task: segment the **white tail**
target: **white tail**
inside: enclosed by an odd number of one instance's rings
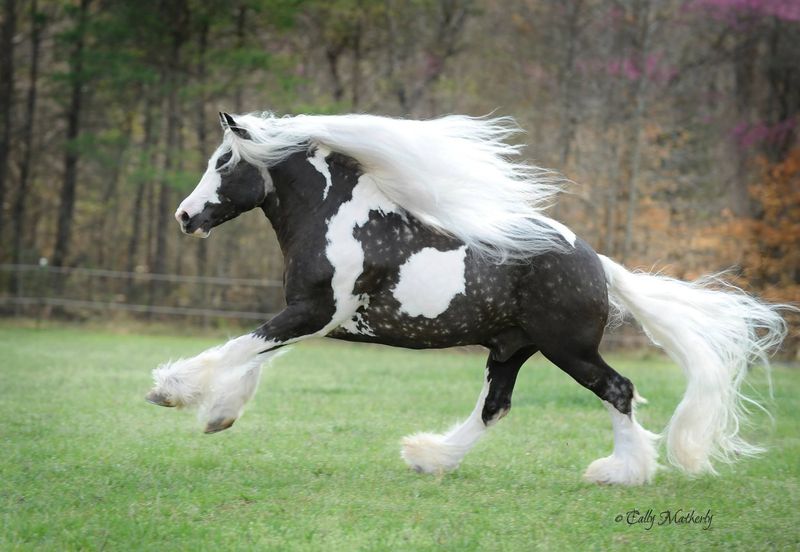
[[[753,455],[763,451],[760,447],[745,442],[739,435],[740,425],[746,412],[745,403],[758,404],[741,394],[739,389],[751,364],[762,363],[768,370],[770,353],[781,343],[787,333],[786,324],[777,311],[783,307],[764,303],[713,277],[706,278],[693,282],[686,282],[659,275],[631,272],[600,254],[607,281],[611,300],[633,315],[653,342],[662,348],[682,369],[688,380],[686,391],[665,431],[668,458],[671,463],[690,473],[715,472],[711,459],[730,463],[739,455]]]

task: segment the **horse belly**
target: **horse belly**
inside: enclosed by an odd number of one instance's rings
[[[378,298],[368,308],[361,311],[352,319],[329,334],[330,337],[351,341],[379,343],[387,345],[410,348],[438,348],[481,343],[494,325],[484,320],[476,321],[455,306],[435,317],[413,316],[398,311],[395,302],[383,302]]]

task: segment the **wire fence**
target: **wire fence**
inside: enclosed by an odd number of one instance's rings
[[[210,276],[196,276],[142,272],[130,272],[104,269],[26,264],[0,264],[0,308],[4,314],[43,317],[61,315],[72,318],[85,318],[99,313],[125,312],[135,316],[155,317],[174,316],[190,317],[206,323],[216,318],[247,320],[267,320],[283,307],[282,282],[277,280]]]
[[[39,318],[64,317],[72,319],[85,319],[109,316],[116,313],[147,320],[169,317],[182,317],[191,323],[208,325],[222,319],[240,321],[244,325],[252,325],[253,320],[266,321],[284,306],[283,283],[279,280],[133,272],[81,267],[59,267],[29,264],[0,264],[0,312],[6,315],[27,316]],[[606,333],[604,344],[607,348],[620,349],[643,348],[649,341],[638,331],[627,323]]]

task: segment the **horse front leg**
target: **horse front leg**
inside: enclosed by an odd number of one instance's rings
[[[180,407],[197,406],[206,422],[205,433],[214,433],[231,427],[242,412],[245,404],[254,394],[259,380],[262,365],[276,354],[277,349],[305,338],[323,334],[330,321],[330,316],[325,316],[326,309],[314,304],[296,303],[288,306],[280,313],[251,333],[234,338],[224,344],[207,350],[194,357],[161,364],[153,372],[155,387],[146,395],[146,400],[159,406]]]

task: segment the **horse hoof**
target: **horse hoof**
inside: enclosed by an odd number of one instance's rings
[[[155,389],[153,389],[146,395],[145,400],[150,403],[156,405],[166,407],[175,407],[176,405],[168,399],[166,395],[159,391]]]
[[[234,423],[236,419],[226,418],[220,418],[208,423],[203,433],[209,434],[216,433],[227,429],[231,427]]]

